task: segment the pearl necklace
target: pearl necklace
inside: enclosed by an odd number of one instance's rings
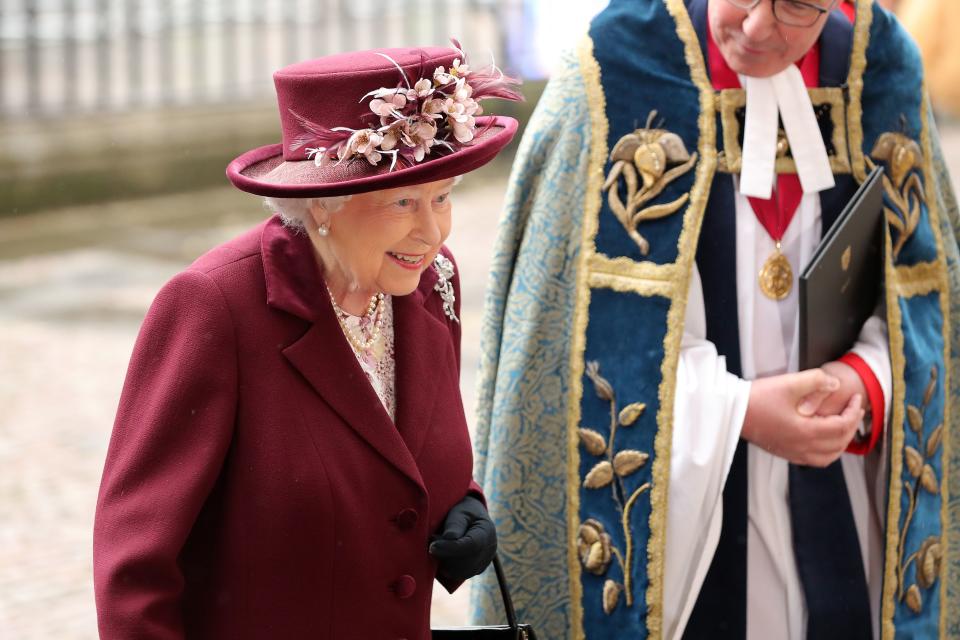
[[[367,320],[373,327],[368,338],[363,337],[363,327],[361,327],[361,336],[358,337],[346,322],[346,318],[351,315],[344,311],[337,303],[331,290],[327,287],[328,294],[337,319],[346,338],[356,352],[361,354],[372,351],[382,334],[384,295],[381,291],[371,297],[369,304],[363,318]]]

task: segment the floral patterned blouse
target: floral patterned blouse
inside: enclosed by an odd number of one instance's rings
[[[395,421],[396,404],[395,391],[395,366],[394,331],[392,305],[392,297],[388,295],[384,297],[382,312],[383,316],[380,338],[374,346],[361,352],[354,348],[354,353],[367,378],[391,419]],[[362,326],[368,320],[351,314],[344,314],[343,321],[348,330],[357,335],[363,335]]]

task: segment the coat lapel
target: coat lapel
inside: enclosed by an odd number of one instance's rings
[[[458,384],[458,372],[449,368],[449,329],[423,306],[422,288],[411,295],[393,298],[394,310],[394,342],[396,362],[396,390],[397,406],[396,427],[415,458],[418,454],[431,425],[431,417],[437,400],[438,386],[435,382],[442,376],[454,376],[454,387]]]
[[[383,457],[422,487],[423,482],[413,456],[390,419],[356,359],[327,301],[328,313],[320,312],[316,321],[304,336],[283,350],[283,354],[333,410]]]
[[[261,243],[268,304],[312,323],[306,333],[281,350],[283,355],[333,410],[362,438],[385,459],[423,488],[423,482],[413,456],[370,385],[338,323],[328,297],[308,238],[285,229],[275,218],[265,225]],[[410,392],[397,386],[398,395]]]

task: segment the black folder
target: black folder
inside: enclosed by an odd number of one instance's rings
[[[875,311],[883,282],[883,169],[877,166],[859,188],[824,237],[799,279],[799,362],[800,370],[816,367],[836,359],[850,349],[856,341],[864,323]]]

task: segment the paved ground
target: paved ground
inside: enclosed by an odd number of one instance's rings
[[[264,216],[257,200],[225,188],[206,192],[37,214],[27,218],[0,220],[0,439],[0,637],[15,639],[87,639],[96,637],[91,578],[91,523],[101,468],[122,380],[137,328],[154,293],[164,281],[207,248],[239,232]],[[455,229],[450,241],[463,273],[464,372],[462,384],[468,415],[472,415],[481,305],[495,220],[500,208],[505,177],[496,171],[467,177],[455,196]],[[458,624],[464,619],[466,591],[453,597],[438,594],[433,617],[437,624]],[[945,127],[945,143],[955,176],[960,175],[960,126]]]

